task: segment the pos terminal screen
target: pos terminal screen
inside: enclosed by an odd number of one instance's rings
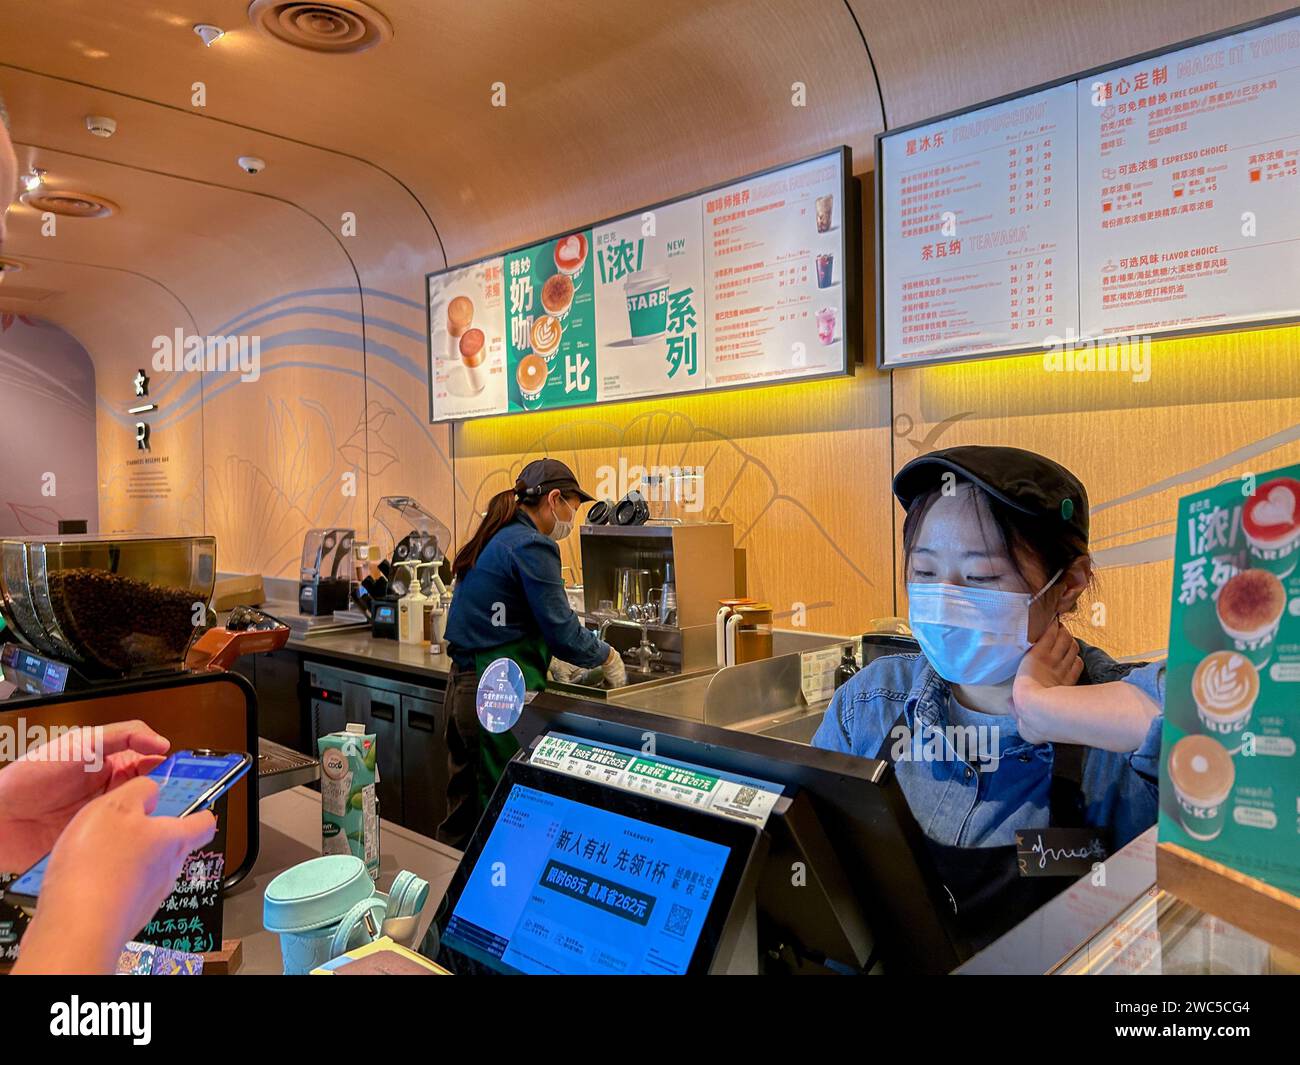
[[[688,971],[707,920],[716,924],[718,890],[735,892],[734,876],[724,876],[734,849],[730,846],[525,784],[505,780],[505,797],[456,902],[441,938],[444,945],[496,971],[536,974],[683,974]]]

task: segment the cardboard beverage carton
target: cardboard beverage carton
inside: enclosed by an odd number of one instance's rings
[[[376,735],[365,733],[362,725],[350,723],[345,730],[320,737],[318,743],[321,767],[322,827],[322,854],[351,854],[363,860],[372,879],[378,878],[380,849],[378,805],[376,795],[376,784],[378,780]]]

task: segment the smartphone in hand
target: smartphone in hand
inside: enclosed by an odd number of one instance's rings
[[[175,751],[147,775],[159,785],[158,803],[151,816],[184,816],[210,807],[248,772],[253,760],[248,753],[215,751],[208,749]],[[5,901],[30,908],[36,905],[49,859],[48,854],[4,889]]]

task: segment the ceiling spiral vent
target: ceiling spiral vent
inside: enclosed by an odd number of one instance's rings
[[[342,54],[362,52],[392,38],[392,26],[381,13],[360,0],[331,0],[327,2],[308,2],[304,0],[254,0],[248,10],[249,19],[258,29],[283,42],[302,49],[319,53]]]
[[[39,212],[49,212],[60,216],[93,219],[108,217],[116,212],[118,206],[107,200],[87,193],[59,190],[42,187],[33,191],[23,193],[20,198],[21,202]]]

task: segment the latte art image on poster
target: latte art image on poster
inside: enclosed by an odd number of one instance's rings
[[[596,228],[592,234],[593,278],[596,289],[596,338],[600,355],[597,392],[600,400],[697,390],[705,386],[703,325],[706,302],[702,221],[698,200],[664,206]]]
[[[1222,864],[1296,895],[1300,893],[1300,578],[1291,555],[1300,521],[1294,502],[1300,497],[1300,466],[1233,481],[1182,499],[1179,504],[1160,766],[1159,840],[1184,846]]]
[[[517,412],[578,405],[596,401],[597,362],[590,231],[580,231],[509,253],[504,258],[506,289],[506,332],[508,409]]]
[[[429,278],[430,316],[430,370],[435,408],[441,415],[460,417],[505,412],[507,400],[505,325],[502,259],[495,259]]]

